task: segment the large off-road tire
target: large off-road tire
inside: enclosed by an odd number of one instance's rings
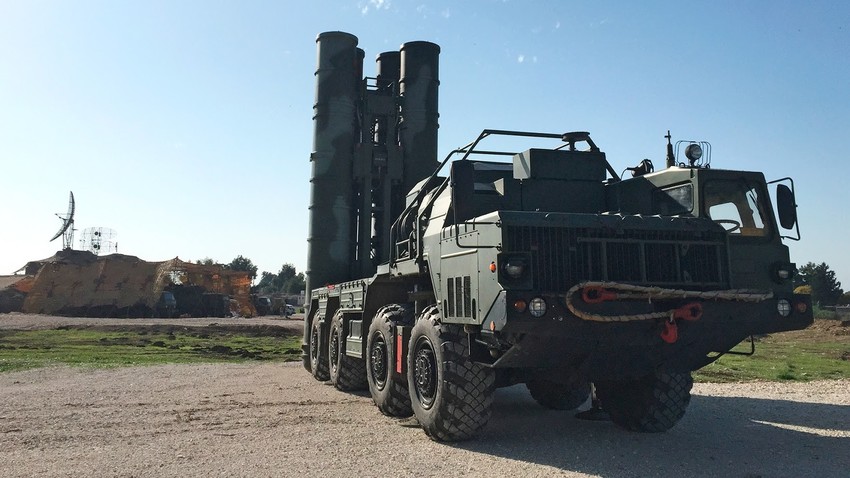
[[[412,412],[406,376],[395,372],[396,356],[396,350],[392,330],[395,325],[411,325],[413,313],[410,308],[397,304],[391,304],[378,310],[370,325],[367,340],[366,365],[368,386],[374,402],[383,414],[393,417],[410,417]]]
[[[362,390],[366,388],[366,367],[365,360],[349,356],[345,354],[346,347],[343,326],[343,316],[341,312],[337,312],[332,319],[328,335],[328,359],[330,380],[337,389],[344,391]]]
[[[473,362],[469,359],[468,340],[461,326],[442,324],[439,312],[434,305],[424,311],[412,330],[409,344],[408,359],[408,385],[410,392],[412,408],[417,419],[428,436],[437,441],[456,441],[468,439],[476,435],[487,423],[491,414],[492,395],[495,383],[495,374],[493,370]]]
[[[642,432],[663,432],[673,427],[684,415],[690,400],[690,393],[693,383],[690,373],[678,373],[658,371],[637,380],[604,382],[596,383],[596,392],[604,410],[608,412],[612,421],[617,425],[628,430]]]
[[[326,381],[330,378],[329,374],[327,344],[327,336],[323,332],[320,322],[319,317],[315,317],[312,322],[309,343],[309,353],[311,372],[315,379],[321,381]]]
[[[586,402],[590,395],[590,383],[586,382],[571,384],[567,384],[555,382],[543,379],[536,379],[526,383],[526,385],[532,396],[539,404],[548,408],[556,410],[574,410]]]

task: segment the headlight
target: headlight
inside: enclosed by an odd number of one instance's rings
[[[791,305],[789,301],[785,299],[781,299],[777,301],[777,311],[781,317],[786,317],[790,316],[791,312]]]
[[[529,303],[528,308],[531,315],[537,318],[542,317],[546,312],[547,306],[544,298],[537,297],[532,299]]]
[[[495,262],[491,267],[495,267],[498,272],[498,280],[504,287],[515,290],[531,290],[533,286],[533,278],[534,272],[530,254],[524,253],[511,253],[499,253]]]
[[[772,277],[775,282],[780,284],[784,283],[793,278],[795,271],[795,265],[790,263],[784,262],[777,262],[772,265]]]
[[[700,145],[696,143],[692,143],[687,146],[685,150],[685,156],[692,162],[696,162],[700,160],[703,154],[702,149]]]
[[[505,274],[509,277],[514,279],[518,279],[522,277],[525,270],[525,261],[519,258],[511,258],[506,261],[503,267]]]

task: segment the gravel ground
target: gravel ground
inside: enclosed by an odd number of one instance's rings
[[[622,431],[608,422],[577,421],[572,413],[549,411],[537,405],[521,385],[496,391],[492,421],[476,440],[457,444],[432,443],[422,431],[406,422],[381,416],[367,394],[344,393],[315,380],[296,362],[216,365],[176,365],[107,369],[57,367],[0,374],[0,476],[119,476],[123,477],[290,476],[593,476],[616,477],[685,476],[770,477],[846,477],[850,468],[850,380],[792,383],[697,384],[687,414],[675,428],[663,434],[639,434]],[[195,319],[206,325],[219,319]]]

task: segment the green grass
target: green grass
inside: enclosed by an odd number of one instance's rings
[[[300,361],[300,336],[288,336],[280,327],[212,326],[205,327],[159,326],[66,327],[58,329],[26,331],[0,330],[0,372],[13,371],[59,364],[90,367],[109,367],[180,363],[239,362],[251,360]],[[850,328],[822,328],[772,335],[757,340],[755,356],[726,355],[714,363],[694,373],[695,380],[704,382],[769,381],[801,381],[850,378]],[[749,343],[745,342],[734,350],[749,351]]]
[[[803,338],[798,335],[786,338],[782,333],[756,341],[756,353],[752,356],[727,355],[694,373],[695,380],[705,382],[770,381],[804,381],[828,379],[843,379],[850,378],[850,343],[843,337],[824,337],[816,340]],[[749,352],[749,341],[738,346],[733,350],[745,352]]]
[[[94,367],[108,367],[182,363],[236,362],[251,360],[272,360],[281,361],[300,360],[300,337],[287,336],[261,335],[251,331],[242,332],[224,328],[206,327],[194,329],[185,327],[177,327],[168,329],[158,328],[131,330],[110,330],[106,328],[63,328],[51,330],[16,331],[0,331],[0,372],[21,370],[59,364]]]

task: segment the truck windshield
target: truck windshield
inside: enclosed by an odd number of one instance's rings
[[[703,193],[705,211],[710,218],[725,228],[728,234],[746,236],[767,236],[771,230],[767,219],[765,202],[758,187],[743,180],[712,180],[705,183]]]

